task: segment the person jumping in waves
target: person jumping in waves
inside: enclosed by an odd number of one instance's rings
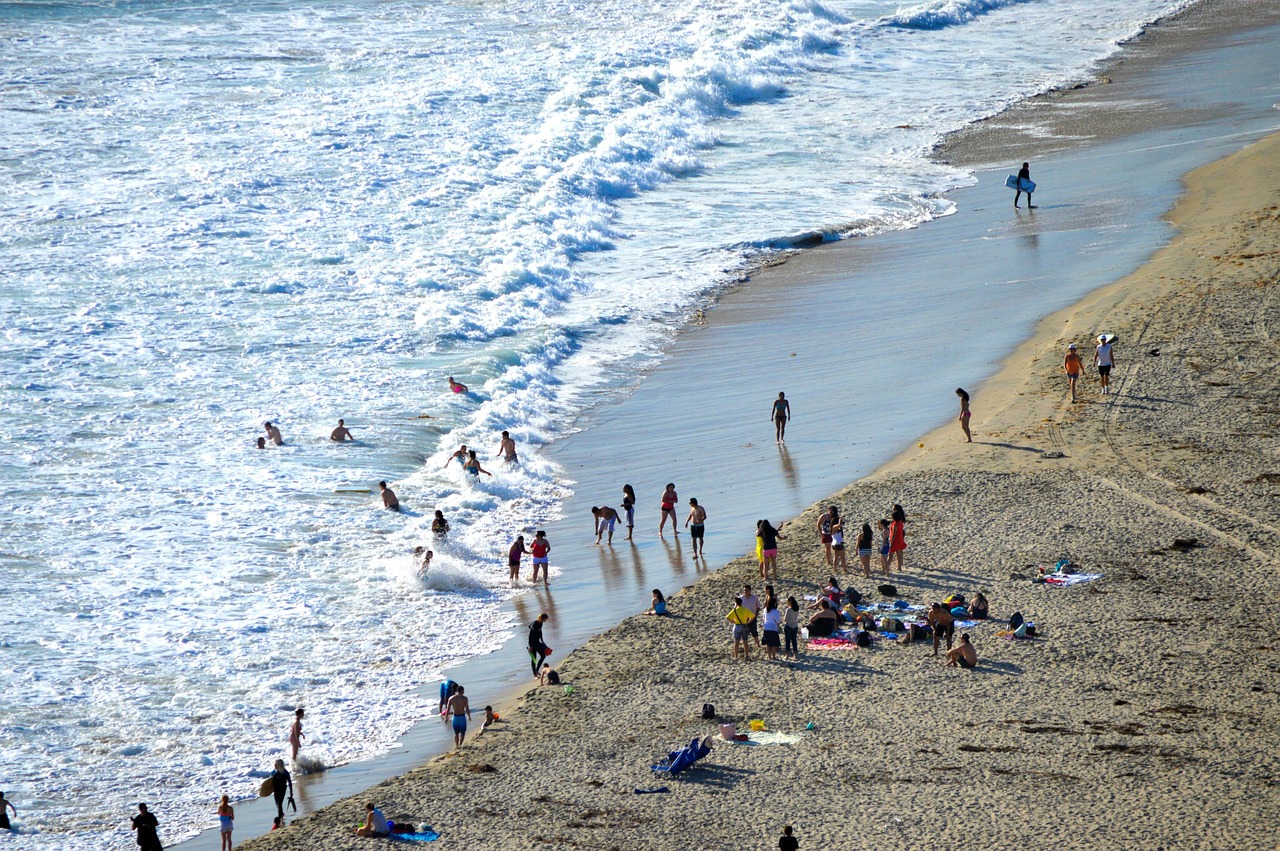
[[[785,429],[787,421],[791,418],[790,406],[784,392],[779,392],[777,399],[772,403],[771,420],[775,423],[776,441],[780,445],[785,442]]]

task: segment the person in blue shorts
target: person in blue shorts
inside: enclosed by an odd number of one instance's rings
[[[458,686],[456,691],[447,704],[447,712],[451,715],[455,741],[455,749],[460,748],[463,744],[471,711],[469,705],[469,701],[465,694],[465,690],[462,686]]]

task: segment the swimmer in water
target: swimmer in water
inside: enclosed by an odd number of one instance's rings
[[[466,385],[456,381],[452,376],[448,376],[448,383],[450,390],[456,394],[468,393],[468,388]]]
[[[269,421],[265,421],[264,426],[268,438],[274,445],[279,446],[283,445],[283,440],[280,430]]]
[[[400,504],[396,495],[387,485],[386,481],[379,481],[379,488],[384,508],[397,512],[400,512]]]
[[[424,577],[428,574],[431,561],[434,555],[433,551],[421,546],[414,548],[413,554],[415,561],[421,560],[417,568],[417,572],[419,576]]]
[[[335,442],[354,441],[354,437],[346,427],[343,419],[339,419],[338,425],[331,433],[330,440]]]
[[[266,438],[262,437],[257,437],[256,448],[261,449],[266,449]]]
[[[508,431],[505,430],[500,433],[502,438],[496,457],[501,456],[504,462],[508,464],[518,463],[518,459],[515,442],[510,436]]]
[[[484,469],[480,464],[475,450],[469,450],[467,459],[463,464],[463,469],[469,475],[477,479],[481,473],[492,477],[492,473]]]
[[[447,459],[446,464],[440,469],[446,469],[453,461],[457,460],[460,465],[465,465],[468,455],[468,447],[464,444]]]

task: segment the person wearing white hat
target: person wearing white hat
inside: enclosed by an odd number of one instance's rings
[[[1101,389],[1104,395],[1109,393],[1109,377],[1115,362],[1112,344],[1114,339],[1108,335],[1101,335],[1098,339],[1098,344],[1095,350],[1095,357],[1094,362],[1099,372]]]
[[[1064,358],[1063,367],[1068,379],[1072,403],[1076,402],[1076,384],[1082,368],[1082,363],[1077,351],[1076,344],[1071,343]]]

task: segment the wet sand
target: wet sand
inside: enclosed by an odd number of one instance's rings
[[[1071,202],[1034,219],[1010,217],[1002,170],[980,172],[978,186],[955,194],[960,213],[912,232],[824,247],[770,270],[720,301],[705,327],[693,327],[678,340],[669,359],[624,403],[607,407],[584,433],[551,450],[578,483],[565,521],[548,527],[566,571],[547,593],[539,590],[513,604],[516,619],[523,624],[545,608],[554,614],[547,640],[558,649],[554,659],[616,622],[620,614],[647,606],[649,587],[677,588],[708,573],[689,559],[687,539],[654,539],[656,486],[671,477],[680,482],[682,500],[693,494],[712,507],[708,559],[712,566],[751,548],[750,529],[756,516],[786,517],[886,460],[952,406],[953,370],[940,370],[928,387],[902,389],[902,411],[889,411],[887,427],[864,414],[863,374],[877,352],[874,339],[841,333],[867,317],[865,302],[829,305],[823,293],[851,274],[871,283],[900,279],[903,272],[956,272],[951,254],[956,242],[995,245],[995,252],[966,256],[968,279],[993,281],[992,299],[1015,299],[1020,287],[1055,286],[1063,268],[1073,271],[1061,294],[1062,305],[1138,266],[1169,231],[1159,218],[1185,169],[1233,149],[1259,133],[1257,117],[1245,121],[1214,107],[1170,117],[1193,118],[1191,128],[1154,126],[1137,135],[1075,143],[1051,162],[1062,175],[1081,168],[1091,175],[1074,187]],[[405,737],[405,746],[386,759],[342,767],[308,779],[309,798],[298,797],[305,812],[413,767],[449,742],[440,724],[427,721]],[[467,684],[477,703],[510,707],[529,686],[521,629],[508,647],[449,674]],[[640,487],[643,536],[634,548],[598,549],[590,545],[585,506],[608,501],[623,476]],[[776,364],[796,352],[795,362],[772,374],[803,401],[787,453],[775,452],[766,415],[773,386],[761,401],[759,387],[742,382],[743,357]],[[953,369],[967,385],[994,370],[1002,348],[957,345]],[[676,744],[638,722],[660,708],[648,707],[638,715],[620,715],[622,725],[656,751]],[[1003,332],[1024,337],[1038,317],[1011,306]],[[283,833],[304,832],[311,847],[330,847],[331,836],[310,832],[309,819]],[[848,389],[832,395],[823,367],[848,377]],[[975,396],[976,426],[994,398],[986,386]],[[1230,67],[1222,75],[1249,89],[1246,69]],[[1134,186],[1133,164],[1146,161],[1148,184]],[[943,324],[936,328],[906,328],[903,334],[957,333]],[[270,822],[266,807],[241,807],[241,820],[261,809],[262,830]],[[420,817],[442,828],[439,807],[425,808]],[[183,847],[212,847],[217,838],[207,833]],[[655,410],[671,423],[665,436],[654,429]],[[1164,85],[1160,65],[1139,75]],[[1017,280],[1000,280],[1000,269],[1018,267]],[[349,805],[343,823],[359,817],[362,807]],[[849,434],[860,426],[867,436],[850,444]],[[1216,114],[1217,125],[1199,121],[1207,111]],[[1199,56],[1186,45],[1177,45],[1179,55]],[[698,435],[693,453],[682,434]],[[1139,148],[1162,150],[1157,161]],[[719,655],[721,634],[709,640]],[[1165,148],[1180,139],[1197,144]],[[976,330],[959,329],[971,340]]]

